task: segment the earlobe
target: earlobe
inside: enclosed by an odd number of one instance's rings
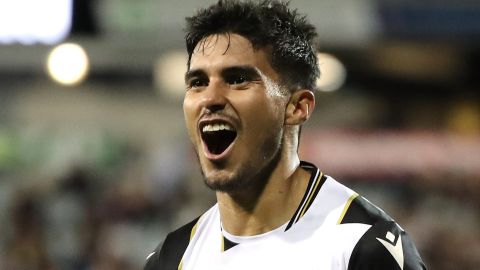
[[[313,111],[315,104],[315,98],[313,92],[309,90],[300,90],[293,93],[288,104],[287,104],[285,116],[285,125],[299,125],[304,123],[310,116]]]

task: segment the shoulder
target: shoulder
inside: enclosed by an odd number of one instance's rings
[[[187,224],[172,232],[168,234],[162,244],[161,244],[147,257],[147,261],[144,267],[144,270],[164,270],[177,269],[185,250],[189,243],[192,232],[199,219],[198,217]]]
[[[426,268],[412,240],[406,232],[388,215],[382,210],[361,196],[357,196],[352,200],[341,221],[341,224],[357,223],[369,225],[371,226],[363,235],[356,244],[349,259],[348,270],[379,269],[420,270]]]
[[[193,237],[198,230],[205,222],[214,218],[218,213],[218,205],[216,204],[208,210],[205,213],[167,235],[165,239],[151,254],[147,256],[146,263],[143,270],[168,270],[173,269],[177,270],[182,260],[183,256],[189,245]]]
[[[340,222],[341,224],[356,223],[371,225],[381,221],[393,221],[393,219],[381,209],[363,197],[356,194],[351,198],[344,214]]]

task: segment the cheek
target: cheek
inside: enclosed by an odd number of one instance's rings
[[[277,97],[257,96],[251,102],[249,108],[245,113],[248,117],[255,136],[258,136],[258,132],[263,131],[267,131],[267,133],[274,132],[283,126],[285,109],[283,105],[283,101]]]
[[[187,94],[184,99],[183,106],[184,117],[187,130],[192,140],[193,140],[193,138],[194,132],[196,128],[195,117],[195,102],[190,98],[189,98]]]
[[[183,110],[185,119],[187,119],[188,115],[192,109],[192,105],[190,100],[187,95],[184,97],[183,104]]]
[[[195,93],[187,92],[184,97],[183,104],[183,108],[184,114],[186,119],[191,118],[193,119],[198,112],[200,107],[199,97]]]
[[[285,106],[284,101],[281,97],[277,96],[268,96],[268,95],[258,99],[259,103],[255,107],[258,109],[256,114],[258,118],[258,116],[263,116],[266,120],[271,122],[271,124],[275,126],[279,125],[283,125],[283,121],[285,112]]]

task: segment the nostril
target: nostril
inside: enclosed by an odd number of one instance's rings
[[[225,107],[225,105],[223,104],[213,104],[209,105],[205,108],[211,112],[215,112],[223,110]]]

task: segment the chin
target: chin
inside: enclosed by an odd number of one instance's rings
[[[215,191],[224,192],[232,192],[237,190],[246,184],[242,179],[233,175],[225,173],[219,172],[214,172],[207,174],[203,173],[204,177],[204,181],[207,186],[211,189]]]
[[[256,190],[261,191],[266,184],[272,172],[280,160],[282,149],[281,143],[274,143],[281,140],[273,138],[265,143],[256,151],[250,150],[251,156],[264,157],[261,160],[257,159],[244,160],[240,158],[223,160],[222,162],[212,162],[203,157],[197,151],[197,157],[199,161],[205,184],[214,191],[232,193],[240,192],[250,190]]]

